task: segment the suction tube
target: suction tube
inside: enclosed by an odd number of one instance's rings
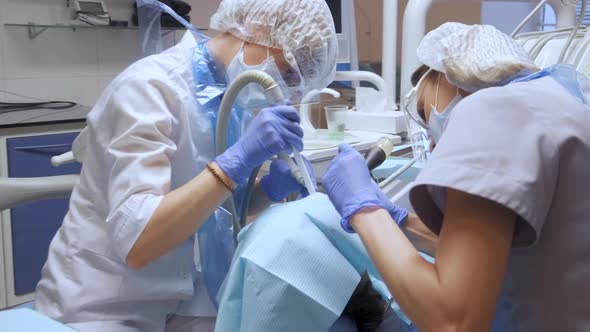
[[[253,83],[260,84],[264,89],[269,105],[283,104],[285,100],[281,89],[271,76],[264,72],[255,70],[248,70],[238,76],[233,83],[229,86],[221,103],[217,120],[216,143],[216,154],[219,155],[227,149],[227,135],[232,107],[237,96],[242,88],[249,84]],[[287,154],[280,154],[279,157],[288,163],[294,178],[300,183],[305,185],[310,193],[315,192],[315,188],[300,155],[298,157],[298,151],[293,147],[292,149],[299,165],[299,168]],[[236,212],[235,203],[231,197],[228,201],[228,210],[234,215],[234,236],[236,237],[242,225],[245,225],[246,216],[247,208],[243,210],[239,221],[236,217]],[[244,206],[248,206],[250,202],[254,181],[249,181],[246,189],[245,202]],[[251,174],[251,179],[256,176],[258,169]]]

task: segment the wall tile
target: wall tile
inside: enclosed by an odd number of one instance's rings
[[[4,80],[0,80],[0,101],[7,101],[6,96],[4,92],[5,88],[5,82]]]
[[[98,80],[98,86],[100,93],[102,93],[112,81],[115,77],[116,76],[109,77],[111,76],[106,76],[104,77],[99,77]]]
[[[3,5],[4,9],[2,16],[3,23],[22,23],[33,22],[41,24],[42,23],[57,23],[50,21],[51,16],[49,12],[51,7],[50,4],[53,0],[48,1],[28,0],[3,0]]]
[[[136,28],[127,30],[85,29],[51,28],[45,31],[34,39],[29,39],[27,27],[4,27],[6,23],[25,24],[29,22],[40,24],[60,24],[65,25],[76,23],[72,7],[66,7],[67,0],[0,0],[0,89],[43,99],[64,99],[92,105],[113,78],[133,62],[140,58],[139,32]],[[104,0],[113,19],[131,21],[134,0]],[[189,0],[193,6],[193,17],[204,22],[203,15],[212,13],[217,6],[217,2],[205,5],[198,0]],[[164,39],[167,46],[171,46],[182,38],[183,31],[166,34]],[[0,92],[0,98],[9,98],[7,94]]]
[[[0,81],[4,79],[5,77],[5,51],[6,45],[4,41],[4,26],[0,24]],[[0,6],[0,16],[2,13],[2,7]],[[0,4],[1,6],[1,1],[3,1],[4,0],[0,0]],[[1,24],[1,19],[0,22]]]
[[[50,100],[63,100],[72,101],[90,106],[94,105],[101,92],[96,78],[36,78],[34,79],[10,79],[5,81],[6,90],[15,93],[35,98]]]
[[[139,59],[140,51],[139,30],[102,30],[98,32],[98,71],[100,76],[111,75],[117,75],[132,63]]]
[[[4,50],[4,62],[7,78],[67,77],[84,76],[94,76],[98,74],[97,55],[97,30],[89,29],[78,29],[74,31],[70,29],[49,29],[34,39],[29,39],[27,29],[18,27],[5,27],[4,34],[4,42],[6,46]]]

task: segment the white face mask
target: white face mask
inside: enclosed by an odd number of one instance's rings
[[[267,59],[257,65],[248,65],[244,63],[244,43],[241,48],[231,61],[226,71],[226,79],[228,85],[235,81],[235,80],[239,75],[248,70],[258,70],[263,71],[271,76],[284,92],[287,91],[284,81],[274,59],[269,53],[268,48],[267,49]],[[236,100],[236,104],[246,109],[257,108],[268,106],[263,88],[257,84],[247,84],[241,91]]]
[[[457,94],[453,99],[447,106],[443,112],[438,112],[436,105],[431,105],[431,110],[430,115],[428,121],[428,132],[436,144],[439,140],[447,126],[450,116],[452,110],[463,98],[459,93],[457,88]],[[436,99],[435,104],[439,103],[438,102],[438,94],[440,79],[440,73],[439,75],[437,84]]]

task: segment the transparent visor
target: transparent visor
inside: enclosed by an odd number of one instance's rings
[[[300,104],[306,91],[303,83],[303,79],[298,70],[296,64],[286,63],[281,63],[275,58],[271,57],[275,66],[269,73],[279,85],[286,99],[290,101],[292,105],[296,105]]]
[[[293,99],[289,99],[293,102],[299,102],[303,96],[307,91],[304,77],[301,72],[293,54],[290,51],[284,52],[284,58],[286,63],[279,65],[283,68],[280,68],[282,76],[290,94],[294,95]]]
[[[302,80],[298,74],[284,61],[280,62],[274,56],[269,56],[261,66],[253,69],[261,70],[270,75],[280,88],[283,94],[285,100],[289,101],[290,105],[297,106],[301,105],[305,92],[302,86]],[[240,92],[237,102],[242,109],[256,114],[260,109],[271,106],[268,101],[262,86],[255,83],[251,83],[244,87]]]
[[[422,86],[425,79],[430,73],[432,68],[425,73],[414,87],[402,98],[401,105],[405,115],[406,123],[408,130],[408,137],[412,145],[413,153],[415,157],[421,156],[420,160],[425,160],[428,158],[430,150],[430,141],[428,131],[429,127],[427,122],[424,117],[424,111],[422,107],[419,107],[418,103]]]
[[[427,76],[431,73],[432,69],[430,69],[421,77],[416,86],[411,89],[405,96],[402,101],[402,107],[407,117],[408,117],[416,124],[425,130],[428,130],[429,128],[428,124],[425,118],[425,115],[423,107],[419,107],[418,103],[422,86],[424,81]]]
[[[160,21],[162,13],[164,12],[170,15],[183,25],[189,30],[193,31],[201,39],[207,39],[197,29],[167,5],[155,0],[137,0],[138,18],[141,40],[142,55],[147,56],[161,53],[163,49],[161,25]]]

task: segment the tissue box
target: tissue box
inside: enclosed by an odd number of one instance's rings
[[[376,113],[362,112],[352,112],[352,111],[347,114],[346,125],[347,130],[352,130],[369,131],[393,134],[398,134],[403,132],[407,132],[406,124],[403,111],[389,111]]]

